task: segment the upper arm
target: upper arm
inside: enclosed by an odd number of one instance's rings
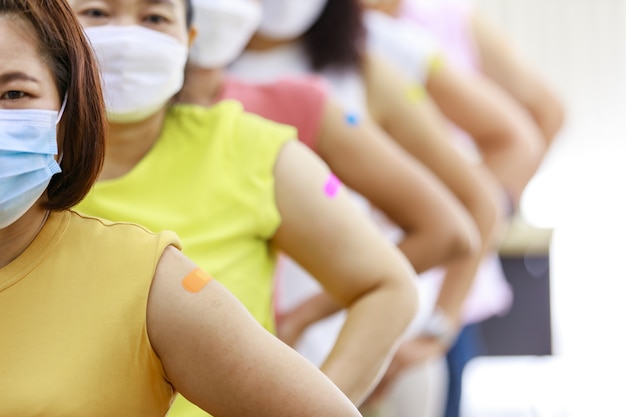
[[[367,58],[364,73],[367,91],[368,107],[373,118],[391,137],[414,156],[425,162],[428,150],[439,149],[445,147],[451,149],[450,136],[445,119],[429,97],[424,97],[416,101],[409,96],[415,85],[396,68],[385,60],[370,53]]]
[[[318,370],[262,328],[236,299],[216,281],[212,281],[197,293],[187,292],[181,284],[185,276],[197,267],[176,250],[168,247],[161,259],[150,292],[147,316],[148,332],[152,346],[162,361],[167,377],[177,391],[208,412],[216,416],[234,415],[239,416],[317,416],[321,415],[344,416],[358,416],[357,412],[347,398]]]
[[[380,120],[377,120],[384,129],[399,145],[424,164],[436,175],[458,196],[474,191],[482,184],[469,181],[470,177],[476,179],[472,174],[474,168],[467,158],[453,145],[451,133],[442,114],[429,97],[417,102],[412,102],[406,95],[412,84],[392,66],[377,57],[370,56],[365,74],[368,85],[368,104]]]
[[[329,103],[327,107],[319,145],[319,153],[332,170],[352,189],[365,197],[397,224],[405,230],[425,231],[439,229],[441,236],[446,235],[445,230],[452,228],[460,235],[466,235],[467,242],[472,240],[473,225],[452,194],[445,185],[418,161],[410,156],[369,119],[365,118],[356,126],[346,123],[344,111],[333,103]]]
[[[535,78],[530,68],[519,54],[504,32],[487,19],[478,13],[474,13],[471,17],[471,26],[478,49],[482,70],[489,77],[495,81],[519,101],[523,103],[530,103],[537,87]]]
[[[362,214],[354,206],[345,188],[341,187],[336,195],[328,195],[324,190],[332,172],[319,158],[298,143],[288,143],[280,154],[275,168],[276,194],[277,205],[281,215],[282,222],[273,239],[277,246],[312,274],[338,303],[344,306],[350,305],[354,300],[384,284],[412,287],[412,269],[396,248],[386,241]]]
[[[370,57],[365,72],[368,85],[368,105],[374,108],[385,131],[407,151],[425,165],[449,188],[471,213],[475,220],[482,219],[479,228],[486,231],[494,221],[501,197],[493,180],[485,170],[470,161],[453,143],[445,119],[429,97],[419,102],[412,102],[407,99],[406,92],[410,87],[410,83],[390,65],[375,57]]]
[[[515,146],[525,145],[534,150],[541,146],[540,134],[525,110],[516,103],[504,92],[490,81],[479,75],[464,75],[449,66],[445,66],[431,75],[426,85],[429,92],[445,116],[454,123],[473,137],[479,148]]]

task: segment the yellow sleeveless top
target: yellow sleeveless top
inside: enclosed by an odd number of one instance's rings
[[[174,233],[153,234],[138,226],[129,224],[116,224],[66,211],[52,213],[33,243],[14,261],[0,270],[0,416],[93,417],[150,417],[165,416],[174,392],[166,379],[160,361],[151,347],[146,328],[146,313],[148,294],[157,264],[164,249],[169,245],[180,246]]]
[[[232,292],[247,308],[261,325],[273,332],[273,279],[276,257],[269,243],[281,221],[275,200],[273,172],[279,153],[286,141],[297,138],[296,130],[244,112],[240,102],[228,101],[209,108],[177,104],[169,110],[160,136],[152,148],[132,170],[120,178],[98,182],[80,205],[75,209],[86,214],[113,220],[140,224],[153,231],[172,230],[182,239],[185,254]]]

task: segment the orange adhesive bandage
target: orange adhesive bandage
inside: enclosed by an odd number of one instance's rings
[[[212,279],[212,277],[200,268],[197,268],[185,277],[182,282],[183,288],[187,291],[191,293],[197,293],[201,291]]]

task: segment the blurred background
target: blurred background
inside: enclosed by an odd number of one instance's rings
[[[567,121],[547,159],[524,195],[521,210],[524,221],[542,231],[526,238],[526,249],[529,253],[525,263],[530,279],[548,279],[550,319],[551,356],[501,356],[475,359],[470,365],[465,376],[464,417],[599,416],[626,416],[626,405],[622,397],[626,384],[626,333],[623,322],[626,317],[626,274],[621,263],[626,257],[624,239],[626,235],[626,142],[626,0],[476,0],[478,7],[497,24],[505,29],[523,53],[551,83],[564,101],[567,109]],[[533,264],[533,245],[548,255],[549,265]]]

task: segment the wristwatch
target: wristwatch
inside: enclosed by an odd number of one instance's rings
[[[457,335],[457,331],[453,323],[443,309],[436,307],[426,322],[421,335],[432,337],[438,339],[444,346],[451,346]]]

